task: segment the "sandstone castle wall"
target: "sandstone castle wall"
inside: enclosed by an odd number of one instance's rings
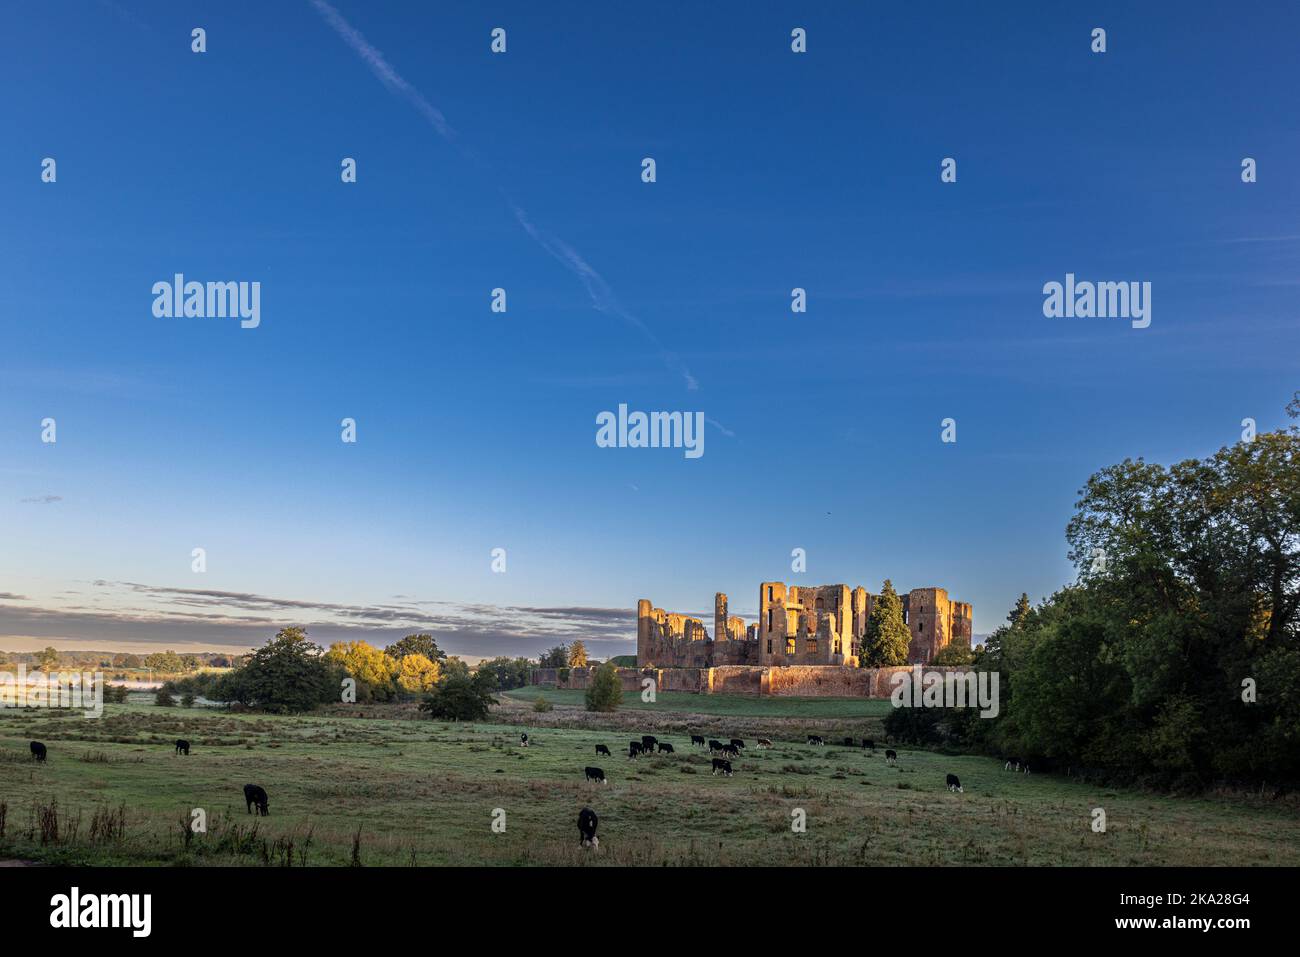
[[[637,662],[640,667],[700,669],[740,666],[783,667],[858,666],[875,597],[863,587],[851,589],[846,585],[791,586],[778,582],[760,583],[758,622],[747,627],[743,619],[729,614],[727,594],[715,593],[712,637],[700,619],[669,613],[644,599],[637,602]],[[972,638],[972,605],[950,600],[944,588],[926,587],[901,594],[905,622],[911,634],[907,662],[929,664],[940,649],[957,640],[969,649]]]

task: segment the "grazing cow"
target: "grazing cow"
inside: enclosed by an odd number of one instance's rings
[[[886,749],[885,754],[887,764],[894,765],[897,760],[897,752],[891,749]]]
[[[708,743],[709,752],[721,751],[723,747],[720,741],[711,738]]]
[[[808,745],[821,746],[825,745],[823,739],[819,736],[813,735],[809,735],[807,741]]]
[[[267,793],[262,787],[251,784],[245,784],[244,791],[248,812],[252,814],[255,805],[259,816],[269,816],[269,801]]]
[[[738,749],[742,749],[745,747],[745,743],[743,739],[731,738],[730,741],[730,745]]]
[[[33,758],[39,762],[44,762],[47,757],[47,750],[46,745],[40,742],[32,741],[30,744],[30,751]]]
[[[635,758],[645,752],[643,745],[639,742],[633,741],[629,743],[629,749],[628,758]]]
[[[594,811],[589,808],[583,808],[578,817],[578,827],[580,834],[580,847],[598,848],[598,839],[596,835],[598,824],[598,818]]]
[[[844,737],[844,746],[850,748],[854,747],[854,739],[851,737]]]
[[[739,750],[733,745],[728,744],[721,748],[721,753],[733,758],[739,758]]]
[[[1030,767],[1028,762],[1022,762],[1020,766],[1020,770],[1026,775],[1030,774]]]
[[[587,781],[595,781],[603,784],[607,783],[603,769],[589,766],[585,768],[585,777]]]
[[[730,761],[718,758],[712,759],[712,772],[715,776],[720,771],[727,776],[732,776],[732,770]]]
[[[603,754],[610,757],[610,752],[607,746],[602,744],[595,745],[595,753],[599,755]]]
[[[946,778],[946,786],[950,791],[960,793],[964,791],[957,776],[953,774],[949,773]]]
[[[660,742],[658,745],[658,753],[675,753],[673,745],[665,742]]]
[[[1004,765],[1004,771],[1010,770],[1021,771],[1021,761],[1017,758],[1009,758]]]
[[[187,740],[181,739],[177,739],[175,743],[175,754],[180,755],[189,755],[190,744]]]
[[[761,737],[757,739],[757,746],[760,748],[769,748],[773,747],[772,741],[769,739]]]
[[[658,742],[656,737],[651,735],[644,735],[641,740],[643,751],[647,753],[654,753]]]
[[[691,735],[691,745],[694,746],[705,747],[705,738],[700,735]]]
[[[526,748],[529,744],[529,739],[527,733],[520,733],[520,746]]]
[[[868,739],[864,738],[861,747],[864,749],[875,750],[875,744],[873,739]]]

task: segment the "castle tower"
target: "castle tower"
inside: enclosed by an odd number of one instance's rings
[[[640,599],[637,606],[637,665],[643,667],[651,662],[652,654],[651,648],[653,623],[652,614],[653,605],[648,599]]]
[[[728,640],[730,638],[728,624],[728,596],[724,593],[718,591],[715,595],[715,625],[713,636],[715,642]]]
[[[941,647],[947,644],[951,636],[950,628],[952,620],[951,603],[944,588],[922,588],[912,590],[908,593],[906,605],[908,626],[911,636],[908,653],[908,663],[928,664]]]
[[[757,625],[759,641],[758,662],[765,665],[784,663],[786,656],[786,644],[787,630],[785,604],[786,594],[786,587],[784,583],[776,582],[762,582],[760,586],[759,619]]]

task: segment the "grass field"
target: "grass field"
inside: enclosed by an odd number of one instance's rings
[[[275,717],[153,707],[143,695],[125,705],[110,705],[99,721],[53,711],[0,711],[0,859],[93,864],[348,864],[355,853],[364,865],[557,864],[794,864],[1210,865],[1300,864],[1300,812],[1292,805],[1241,798],[1189,798],[1101,789],[1064,778],[1006,772],[993,760],[900,750],[898,766],[888,767],[882,752],[801,744],[806,730],[845,734],[879,724],[873,703],[682,696],[715,714],[690,717],[660,696],[660,714],[631,710],[608,716],[587,715],[556,694],[556,711],[534,715],[528,692],[504,696],[489,725],[420,721],[411,708],[354,708],[304,717]],[[708,757],[688,746],[688,730],[719,736],[731,731],[752,740],[730,778],[711,775]],[[622,754],[596,759],[597,742],[616,750],[643,731],[671,741],[679,753],[630,761]],[[601,817],[599,851],[580,850],[574,821],[582,806],[592,806]],[[241,786],[251,781],[270,792],[270,818],[246,815]],[[582,769],[591,763],[605,769],[607,786],[585,784]],[[771,751],[754,751],[752,737],[762,727],[778,742]],[[207,812],[207,833],[195,834],[187,828],[196,807]],[[47,764],[29,760],[31,738],[49,745]],[[1090,812],[1101,806],[1108,816],[1106,833],[1092,832]],[[943,785],[948,771],[960,775],[966,792],[950,794]],[[172,753],[177,736],[192,741],[189,758]],[[806,833],[790,829],[795,809],[806,811]],[[531,747],[519,748],[520,728],[529,730]],[[503,811],[506,830],[494,834],[492,823]]]

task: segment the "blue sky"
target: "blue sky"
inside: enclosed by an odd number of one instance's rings
[[[587,636],[600,654],[631,651],[636,599],[710,618],[716,589],[752,618],[759,581],[943,587],[974,606],[976,633],[992,631],[1022,590],[1037,600],[1073,578],[1063,534],[1078,489],[1094,470],[1129,456],[1172,462],[1237,440],[1245,416],[1271,429],[1299,380],[1300,206],[1295,7],[1286,4],[1060,5],[707,4],[126,3],[24,5],[0,33],[0,209],[0,646],[256,645],[282,624],[305,621],[323,641],[434,629],[459,654],[532,653],[553,641]],[[618,408],[701,411],[710,419],[703,458],[673,450],[596,448],[595,415]],[[261,282],[261,326],[246,330],[230,319],[154,318],[150,287],[180,271],[189,279]],[[1042,286],[1070,272],[1083,279],[1152,282],[1152,323],[1044,317]],[[357,158],[358,183],[340,183],[341,158]],[[357,419],[358,443],[340,442],[340,419]],[[808,313],[789,311],[794,286],[808,289]],[[1107,53],[1089,52],[1094,26],[1107,28]],[[507,29],[507,53],[489,52],[492,28]],[[942,158],[958,160],[957,183],[940,183]],[[191,28],[207,29],[207,53],[190,52]],[[792,28],[807,29],[808,53],[790,52]],[[42,418],[57,419],[58,443],[40,442]],[[1258,160],[1258,183],[1240,182],[1245,156]],[[42,158],[57,159],[57,183],[41,183]],[[507,289],[508,313],[488,309],[496,286]],[[207,573],[191,572],[192,548],[207,549]],[[944,417],[957,420],[957,443],[939,441]],[[790,572],[794,547],[808,551],[807,573]],[[640,181],[645,156],[656,158],[658,182]],[[507,549],[507,573],[490,570],[495,547]]]

